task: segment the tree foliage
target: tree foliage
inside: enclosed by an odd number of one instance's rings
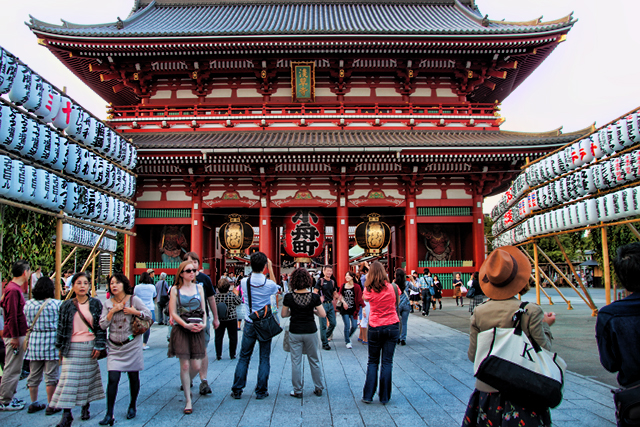
[[[607,240],[610,263],[610,272],[612,280],[617,280],[613,267],[613,260],[616,256],[618,248],[631,243],[639,241],[627,225],[618,225],[616,226],[607,227]],[[603,256],[602,233],[600,229],[592,229],[587,239],[589,243],[590,249],[594,250],[594,258],[604,269]]]

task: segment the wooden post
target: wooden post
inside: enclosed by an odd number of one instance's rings
[[[57,219],[56,228],[55,256],[55,278],[54,282],[55,288],[55,292],[54,294],[56,299],[59,300],[61,295],[61,284],[60,280],[62,276],[61,274],[62,264],[62,246],[63,226],[63,222],[61,218]]]
[[[91,296],[94,297],[96,296],[96,288],[95,269],[95,256],[92,261],[92,281]]]
[[[72,251],[69,253],[65,259],[66,260],[63,260],[61,264],[61,269],[66,264],[73,254],[75,254],[77,247],[73,247]],[[56,273],[55,271],[51,278],[51,280],[55,280],[54,279],[56,276],[57,278]]]
[[[541,302],[540,289],[540,274],[539,263],[538,252],[537,248],[538,248],[536,243],[533,244],[534,256],[534,268],[535,274],[536,296],[536,302],[539,306]]]
[[[640,233],[632,223],[626,223],[627,227],[631,230],[634,235],[640,240]]]
[[[607,305],[611,303],[611,279],[610,274],[609,255],[608,246],[607,227],[602,227],[601,230],[602,245],[603,251],[603,265],[605,284],[605,300]]]
[[[564,258],[567,263],[580,287],[589,301],[590,303],[590,308],[592,308],[592,317],[597,316],[597,308],[594,303],[591,297],[582,280],[575,270],[575,269],[564,249],[564,248],[557,236],[554,236],[554,238],[563,255]],[[630,223],[629,226],[633,227]]]
[[[591,302],[585,298],[573,284],[560,268],[551,260],[543,250],[539,248],[540,251],[550,264],[558,273],[576,292],[581,298],[592,310],[596,309],[592,302]]]
[[[110,253],[109,254],[109,276],[112,276],[113,274],[113,258],[114,254]]]

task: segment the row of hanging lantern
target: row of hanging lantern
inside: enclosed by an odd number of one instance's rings
[[[597,197],[592,197],[599,191],[609,191],[623,185],[638,182],[640,178],[640,149],[617,155],[619,151],[629,148],[640,142],[640,114],[634,112],[548,157],[528,167],[516,179],[512,188],[518,187],[517,182],[538,187],[532,190],[514,206],[495,217],[506,205],[504,196],[500,205],[492,210],[494,242],[494,247],[521,243],[535,236],[617,220],[640,215],[640,187],[629,187]],[[536,213],[542,209],[554,209],[543,213]],[[553,180],[545,185],[546,180]],[[559,205],[565,205],[555,209]]]
[[[133,227],[135,220],[135,209],[133,205],[102,192],[73,181],[69,181],[46,170],[26,164],[19,160],[12,159],[4,155],[0,155],[0,196],[18,202],[34,205],[53,212],[63,211],[69,215],[93,221],[107,225],[120,226],[129,229]]]
[[[321,255],[324,248],[325,236],[325,222],[322,214],[310,209],[297,209],[286,214],[284,221],[284,249],[289,256],[293,257],[295,262],[308,262]],[[237,214],[233,214],[228,217],[229,221],[221,226],[218,235],[221,246],[227,250],[227,255],[231,257],[240,256],[253,243],[253,227],[243,220],[247,218]],[[380,215],[374,213],[367,216],[367,221],[360,223],[355,229],[356,243],[365,250],[365,256],[380,255],[390,242],[390,230],[388,225],[380,220]]]
[[[106,126],[84,109],[60,92],[44,79],[25,65],[20,63],[12,54],[0,47],[0,95],[8,94],[9,99],[16,105],[20,106],[61,131],[65,131],[67,135],[93,148],[111,160],[130,170],[136,167],[137,160],[137,152],[134,146],[121,136]]]
[[[634,112],[592,134],[567,146],[562,150],[526,168],[525,172],[521,174],[515,179],[513,184],[505,193],[499,202],[492,210],[491,217],[495,221],[502,215],[531,187],[537,186],[589,164],[593,161],[609,157],[622,150],[640,143],[640,113]],[[624,156],[626,163],[637,162],[638,153],[634,152],[632,160],[631,153],[612,159],[611,162],[621,162]],[[636,166],[636,171],[633,176],[629,175],[626,180],[633,180],[640,177]],[[603,174],[593,173],[594,180],[601,176],[605,179],[607,172],[603,170]],[[603,169],[602,162],[598,162],[599,167]],[[609,188],[616,185],[608,185]]]
[[[63,225],[63,232],[62,237],[64,242],[76,245],[91,247],[95,246],[100,236],[99,232],[89,230],[67,223]],[[112,237],[108,237],[105,235],[98,246],[98,250],[114,253],[117,249],[117,241]]]

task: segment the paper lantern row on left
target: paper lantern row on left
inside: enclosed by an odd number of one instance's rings
[[[127,198],[132,197],[135,192],[136,181],[134,175],[75,143],[70,143],[67,138],[59,135],[48,127],[36,121],[7,105],[0,105],[0,147],[21,157],[38,163],[122,195]]]
[[[95,149],[113,161],[128,169],[134,169],[137,163],[137,149],[124,138],[95,118],[84,109],[59,92],[44,79],[25,65],[19,63],[14,56],[0,47],[0,95],[7,94],[12,102],[37,116],[44,121],[51,124],[71,137]]]
[[[12,159],[7,156],[0,155],[0,197],[40,207],[51,212],[63,211],[68,215],[104,224],[131,229],[135,221],[135,207],[118,199],[75,182],[69,181],[45,170],[26,164],[19,160]]]
[[[79,245],[91,247],[95,246],[96,242],[98,241],[100,234],[92,231],[69,224],[63,224],[63,234],[62,238],[64,242]],[[116,252],[117,248],[117,242],[115,239],[104,236],[98,247],[99,250],[111,252]]]

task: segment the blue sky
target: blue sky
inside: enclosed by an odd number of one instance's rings
[[[570,32],[568,37],[532,75],[503,102],[501,114],[507,119],[501,128],[505,130],[540,132],[562,127],[567,132],[584,128],[595,122],[598,127],[640,106],[640,85],[637,78],[640,73],[640,38],[637,33],[637,19],[640,14],[640,2],[629,0],[598,1],[594,0],[475,0],[481,12],[496,20],[504,19],[509,21],[528,20],[543,16],[543,20],[554,20],[573,12],[578,21]],[[106,102],[96,95],[69,71],[44,47],[37,45],[36,38],[24,24],[30,14],[41,20],[52,23],[60,23],[60,19],[79,24],[114,22],[118,16],[125,19],[134,4],[133,0],[98,1],[94,0],[21,0],[4,2],[3,9],[3,24],[0,28],[0,45],[19,57],[37,72],[59,87],[66,86],[69,94],[81,104],[98,116],[104,118]],[[485,202],[485,213],[491,210],[496,201],[492,198]]]

